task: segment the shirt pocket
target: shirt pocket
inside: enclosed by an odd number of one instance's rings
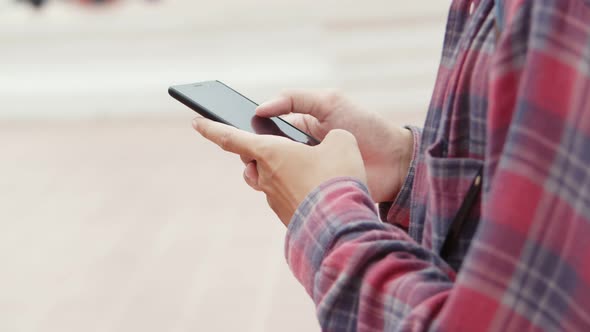
[[[484,161],[475,158],[451,157],[445,156],[446,150],[443,142],[438,142],[426,149],[425,160],[427,175],[427,201],[423,242],[435,252],[440,254],[447,237],[453,224],[458,222],[457,217],[461,215],[460,228],[458,232],[457,241],[453,241],[451,250],[446,252],[444,258],[451,266],[457,270],[466,254],[479,222],[480,214],[480,195],[479,190],[472,190],[473,185],[481,186],[481,173]]]

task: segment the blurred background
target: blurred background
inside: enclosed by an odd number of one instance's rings
[[[264,196],[249,189],[242,181],[242,165],[237,157],[226,155],[194,133],[190,125],[194,113],[168,96],[167,87],[172,84],[219,79],[260,103],[287,88],[337,88],[357,102],[401,124],[422,123],[430,97],[441,51],[448,1],[418,2],[395,0],[355,1],[218,0],[88,1],[47,0],[39,9],[27,1],[1,0],[0,5],[0,331],[319,331],[312,302],[291,274],[283,256],[284,228],[266,205]]]

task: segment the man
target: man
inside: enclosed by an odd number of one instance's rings
[[[226,150],[240,155],[246,164],[244,175],[248,185],[265,193],[270,206],[288,228],[285,248],[288,263],[315,303],[321,328],[330,331],[419,330],[464,331],[590,331],[590,318],[590,158],[590,2],[583,0],[455,0],[451,4],[442,61],[429,112],[423,129],[393,127],[373,114],[361,111],[336,94],[292,92],[259,107],[258,114],[265,117],[298,112],[289,118],[295,125],[324,141],[318,147],[310,147],[276,137],[258,136],[203,119],[194,120],[197,131]],[[381,202],[381,222],[374,202]]]

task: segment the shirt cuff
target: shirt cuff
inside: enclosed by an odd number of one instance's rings
[[[340,235],[350,231],[346,226],[355,227],[356,224],[370,222],[378,225],[385,226],[379,221],[377,212],[366,185],[355,178],[340,177],[325,182],[311,192],[298,207],[288,227],[285,244],[285,253],[287,261],[295,276],[313,299],[314,276],[320,268],[325,256],[330,249],[335,246],[340,239]]]
[[[421,136],[421,129],[414,126],[406,126],[405,128],[411,131],[413,136],[413,151],[408,173],[400,190],[395,200],[391,202],[381,202],[379,205],[379,214],[382,221],[388,223],[395,225],[407,231],[409,227],[410,220],[411,194],[414,181],[417,158],[419,151]]]

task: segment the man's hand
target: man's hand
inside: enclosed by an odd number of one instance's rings
[[[365,169],[356,140],[352,134],[342,130],[334,130],[328,133],[321,144],[311,147],[282,137],[252,134],[233,127],[202,118],[197,118],[193,123],[196,130],[207,139],[215,143],[225,150],[239,155],[248,164],[244,173],[246,182],[252,187],[265,193],[270,206],[285,225],[289,223],[297,207],[311,191],[325,181],[338,177],[352,177],[366,183]]]
[[[374,113],[363,110],[338,94],[333,92],[320,93],[314,92],[292,91],[284,93],[280,98],[261,104],[257,110],[257,115],[264,117],[287,115],[283,118],[300,129],[321,140],[325,138],[327,133],[334,129],[343,129],[353,134],[356,138],[366,168],[369,190],[373,199],[377,202],[391,201],[396,197],[407,175],[413,151],[413,137],[410,131],[396,126]],[[256,178],[255,169],[252,165],[247,165],[246,172],[250,178]]]

